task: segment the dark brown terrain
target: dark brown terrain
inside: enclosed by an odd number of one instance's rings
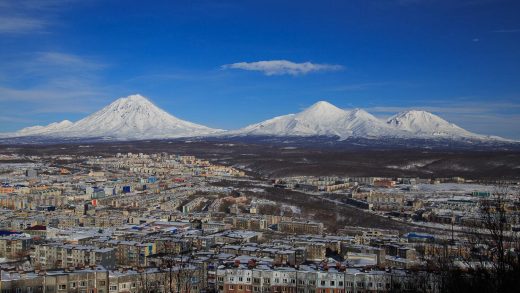
[[[270,177],[300,175],[378,176],[398,177],[403,176],[414,176],[426,178],[433,178],[459,176],[470,179],[485,180],[520,179],[520,151],[516,150],[487,149],[481,150],[461,150],[410,148],[382,148],[329,146],[292,143],[281,143],[225,141],[198,141],[162,140],[160,141],[111,142],[52,144],[0,145],[0,153],[15,153],[27,155],[54,155],[67,154],[103,156],[129,152],[140,153],[166,152],[174,154],[190,154],[222,164],[235,166],[262,177]]]

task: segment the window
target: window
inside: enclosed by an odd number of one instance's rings
[[[58,286],[58,290],[66,290],[67,289],[67,285],[63,284],[62,284]]]
[[[288,280],[287,279],[283,279],[283,283],[286,283],[284,284],[288,283]]]
[[[338,284],[338,286],[343,287],[343,281],[339,281]]]
[[[330,282],[330,286],[335,286],[335,281],[331,280]]]
[[[321,286],[325,286],[325,281],[323,280],[320,282]]]
[[[242,284],[241,286],[240,284],[238,287],[239,290],[242,290],[243,288]]]
[[[229,290],[234,290],[234,285],[229,285]]]
[[[81,281],[79,285],[81,287],[86,287],[86,282],[85,281]]]
[[[244,278],[240,277],[238,278],[241,283],[243,280],[243,279]]]
[[[117,286],[115,285],[111,285],[109,289],[111,290],[109,291],[117,291]]]

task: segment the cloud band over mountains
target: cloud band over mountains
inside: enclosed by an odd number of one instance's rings
[[[314,72],[337,71],[343,69],[344,66],[332,64],[318,64],[309,62],[297,63],[286,60],[272,60],[268,61],[246,62],[241,62],[223,65],[221,69],[238,69],[252,71],[258,71],[268,76],[277,75],[303,75]]]

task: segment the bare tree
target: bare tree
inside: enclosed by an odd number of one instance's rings
[[[518,224],[518,219],[520,208],[520,198],[518,192],[513,192],[506,186],[497,186],[490,196],[479,201],[476,220],[465,231],[465,239],[460,239],[467,242],[469,253],[455,256],[447,251],[448,244],[445,243],[446,250],[438,254],[430,263],[433,269],[440,273],[442,277],[442,291],[449,292],[510,292],[520,288],[520,243],[519,232],[512,228]]]
[[[486,272],[483,275],[491,277],[489,281],[498,292],[503,292],[516,286],[520,285],[519,254],[520,250],[519,233],[512,228],[516,223],[519,210],[519,194],[510,193],[506,186],[497,186],[495,191],[490,198],[483,199],[480,204],[480,211],[481,223],[479,233],[474,234],[476,237],[476,246],[472,247],[473,251],[480,261],[481,266],[475,270]]]
[[[149,274],[147,270],[143,268],[139,268],[138,270],[140,282],[139,289],[138,291],[141,293],[149,293],[158,292],[160,288],[159,283],[157,280],[158,279],[156,275],[157,274]]]

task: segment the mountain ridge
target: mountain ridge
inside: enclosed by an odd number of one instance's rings
[[[298,113],[279,116],[256,123],[237,130],[222,133],[222,135],[237,136],[273,136],[277,137],[288,136],[337,136],[341,140],[352,138],[364,138],[383,139],[387,138],[410,139],[443,139],[484,141],[488,140],[499,141],[512,141],[496,136],[488,136],[472,133],[431,113],[420,110],[403,111],[385,120],[377,118],[363,109],[344,110],[324,101],[320,101]]]
[[[351,138],[376,139],[429,139],[458,140],[509,142],[514,141],[495,136],[488,136],[472,133],[432,113],[420,110],[409,110],[398,113],[385,120],[378,118],[366,111],[358,108],[349,110],[342,109],[326,101],[319,101],[300,112],[279,116],[246,126],[237,130],[225,131],[179,119],[156,106],[145,97],[137,94],[120,98],[99,110],[75,122],[66,120],[43,126],[26,127],[16,132],[3,134],[2,138],[36,137],[43,138],[47,137],[55,139],[66,138],[91,138],[95,137],[118,140],[162,139],[196,137],[243,137],[247,136],[298,137],[337,137],[339,141]]]

